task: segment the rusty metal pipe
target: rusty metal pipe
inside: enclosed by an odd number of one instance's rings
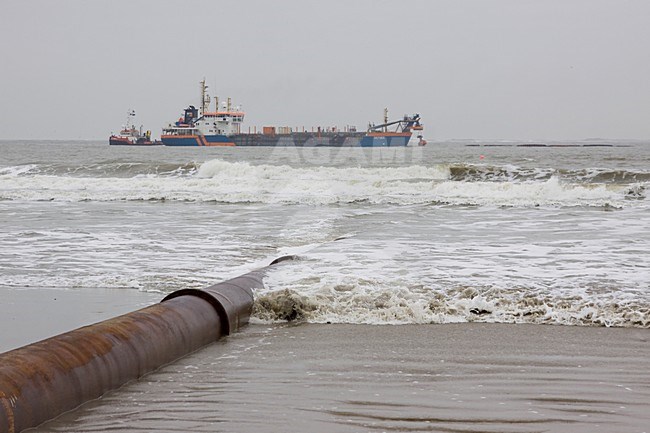
[[[156,305],[46,339],[0,355],[0,433],[15,433],[38,425],[124,384],[196,350],[236,330],[248,321],[252,309],[253,299],[252,289],[263,288],[262,278],[266,268],[200,290],[186,289],[173,292]],[[274,261],[272,265],[285,258]]]

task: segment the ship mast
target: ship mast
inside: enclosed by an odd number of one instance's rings
[[[206,112],[209,105],[210,99],[209,95],[206,92],[208,88],[205,78],[200,82],[201,94],[201,114],[204,114]]]
[[[124,125],[124,130],[130,130],[132,125],[131,124],[131,118],[134,117],[135,117],[135,110],[131,109],[130,108],[127,112],[127,119],[125,127]]]
[[[388,130],[388,108],[385,108],[384,111],[384,132],[387,132]]]

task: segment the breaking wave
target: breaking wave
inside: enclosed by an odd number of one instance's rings
[[[615,292],[594,294],[588,290],[563,293],[552,293],[529,288],[506,288],[462,286],[445,289],[433,289],[420,285],[396,287],[388,287],[369,281],[358,281],[352,284],[341,283],[329,285],[321,285],[316,277],[310,284],[316,288],[305,291],[297,289],[271,289],[257,294],[254,307],[254,319],[265,323],[283,321],[302,321],[316,323],[350,323],[383,325],[476,322],[548,324],[565,325],[632,327],[650,328],[650,298],[646,295]]]
[[[449,180],[471,182],[481,181],[498,182],[511,182],[544,181],[555,177],[567,182],[584,183],[625,184],[650,182],[650,172],[637,172],[625,170],[617,170],[598,168],[569,170],[548,168],[527,168],[507,165],[502,167],[485,165],[456,164],[449,166]]]
[[[47,176],[69,178],[129,178],[147,176],[172,177],[184,177],[194,175],[201,164],[190,162],[184,164],[140,162],[117,160],[86,165],[49,164],[33,164],[5,167],[0,167],[0,176],[14,175],[29,176]]]
[[[288,166],[254,165],[244,162],[228,162],[221,160],[212,160],[201,164],[189,163],[180,165],[114,162],[78,168],[37,165],[0,168],[0,200],[67,201],[143,201],[160,200],[235,203],[268,203],[322,205],[353,203],[390,204],[434,204],[525,207],[532,206],[579,206],[623,208],[630,199],[645,199],[649,173],[636,173],[595,169],[564,172],[547,169],[526,169],[508,166],[496,167],[466,164],[442,164],[429,167],[415,165],[404,167],[345,168],[323,167],[292,168]]]

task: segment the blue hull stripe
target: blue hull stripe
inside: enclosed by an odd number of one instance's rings
[[[186,136],[180,137],[168,136],[162,137],[162,141],[164,145],[171,146],[203,146],[214,143],[232,143],[231,139],[224,135],[206,135],[204,136]]]
[[[207,135],[203,136],[166,136],[162,137],[162,143],[167,146],[201,146],[218,145],[218,143],[232,143],[237,144],[237,139],[223,135]],[[403,147],[407,145],[411,136],[371,136],[367,135],[362,137],[358,144],[362,147]],[[279,137],[277,142],[269,143],[271,146],[282,142]]]
[[[360,144],[361,147],[395,147],[406,146],[411,137],[399,136],[364,136],[361,141]]]

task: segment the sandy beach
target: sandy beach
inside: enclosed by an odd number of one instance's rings
[[[139,309],[160,301],[164,295],[131,290],[97,288],[92,291],[32,288],[4,289],[0,289],[0,353],[4,352],[87,325],[104,320]]]
[[[238,333],[209,346],[37,428],[36,432],[140,431],[311,432],[420,431],[453,432],[647,432],[650,425],[650,331],[639,329],[466,323],[460,324],[387,326],[290,324],[251,324]],[[157,295],[130,291],[104,291],[100,297],[72,291],[11,290],[2,292],[2,350],[71,328],[126,312],[129,304],[143,306],[157,301]],[[48,314],[18,314],[37,305]]]

